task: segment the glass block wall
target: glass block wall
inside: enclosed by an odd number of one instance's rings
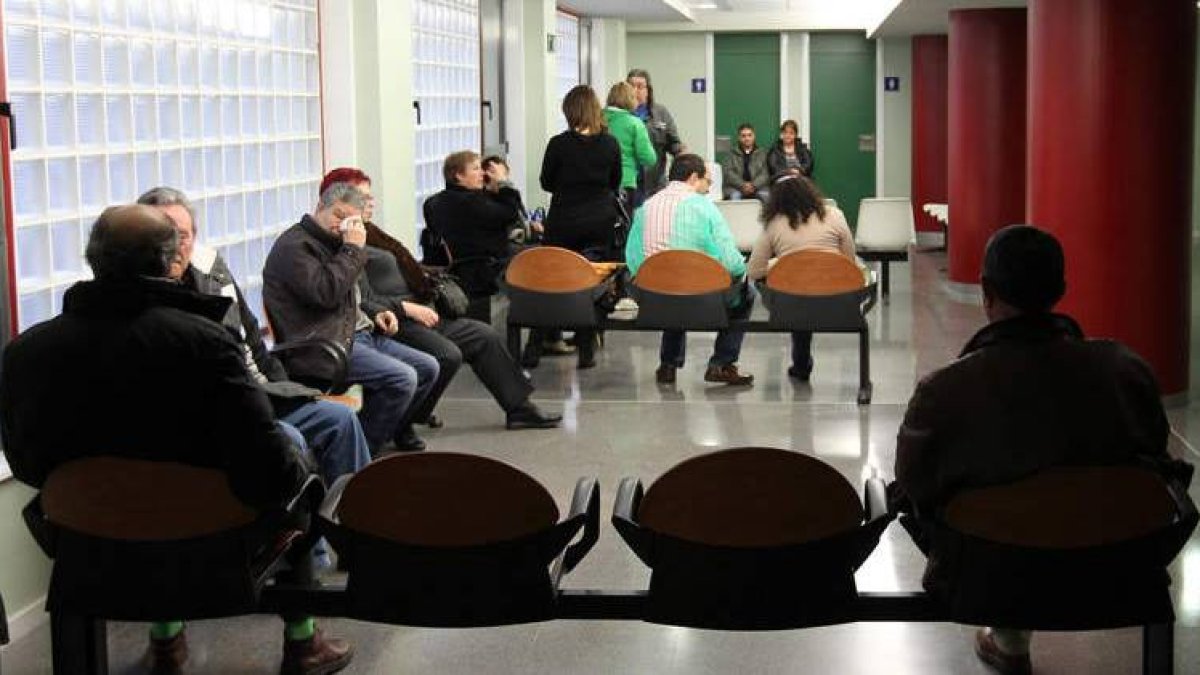
[[[14,219],[19,325],[22,329],[59,313],[63,290],[90,273],[81,255],[91,223],[105,206],[133,201],[142,191],[159,184],[183,188],[197,205],[199,241],[220,250],[244,289],[252,309],[261,313],[261,267],[275,236],[313,206],[322,169],[316,0],[3,0],[7,87],[17,121],[18,148],[12,155]]]
[[[413,15],[412,34],[413,51],[412,68],[414,98],[421,108],[419,122],[415,127],[414,149],[416,186],[415,209],[418,230],[424,227],[423,206],[425,199],[443,188],[442,165],[447,154],[462,150],[480,151],[482,134],[481,121],[480,41],[478,0],[414,0],[412,6]]]
[[[558,100],[560,104],[567,93],[574,87],[580,84],[579,21],[577,17],[561,11],[557,13],[557,36],[555,48],[555,57],[557,68]],[[566,129],[566,120],[559,114],[558,129],[561,131]],[[597,91],[602,107],[607,92]]]

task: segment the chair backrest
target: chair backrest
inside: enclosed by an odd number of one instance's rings
[[[767,287],[778,292],[794,295],[835,295],[862,289],[866,284],[865,277],[854,261],[839,253],[820,250],[802,250],[789,253],[779,258],[769,271],[766,280]]]
[[[713,162],[707,162],[706,167],[710,181],[710,187],[707,195],[709,199],[718,203],[724,198],[723,181],[723,168],[719,163]]]
[[[856,245],[862,248],[880,250],[904,250],[915,241],[915,229],[911,203],[908,198],[864,198],[860,202],[855,235]]]
[[[415,546],[442,547],[472,546],[508,541],[552,527],[558,520],[559,512],[553,498],[541,484],[526,474],[504,463],[483,457],[457,453],[430,452],[418,454],[395,456],[373,463],[356,474],[346,487],[337,510],[341,525],[389,541]]]
[[[812,541],[852,530],[862,523],[864,512],[854,489],[835,469],[816,459],[800,453],[768,448],[738,448],[711,453],[684,461],[664,474],[646,491],[637,515],[639,521],[651,530],[688,541],[714,546],[743,547],[773,547]]]
[[[596,286],[600,280],[589,261],[578,253],[562,248],[547,246],[526,249],[513,258],[509,264],[505,273],[505,279],[509,285],[527,290],[543,292],[574,292],[589,289]]]
[[[753,244],[764,230],[760,221],[761,205],[756,198],[737,201],[726,200],[717,203],[718,208],[729,225],[739,250],[743,252],[748,252],[753,248]]]
[[[119,541],[167,541],[197,538],[249,524],[255,520],[257,514],[233,495],[225,475],[221,471],[175,463],[108,457],[95,457],[71,461],[60,466],[51,473],[41,492],[42,508],[51,522],[83,534]]]
[[[638,271],[633,283],[639,288],[656,293],[667,295],[700,295],[728,290],[732,282],[730,275],[715,259],[703,253],[689,250],[669,250],[658,252],[646,259]]]
[[[1135,539],[1166,527],[1172,522],[1176,506],[1161,476],[1146,468],[1130,466],[1057,468],[1048,469],[1014,483],[964,491],[951,500],[944,511],[943,520],[955,530],[986,540],[1005,544],[1050,549],[1072,549],[1099,546]]]

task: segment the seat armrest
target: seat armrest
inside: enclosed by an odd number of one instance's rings
[[[562,573],[567,573],[574,569],[598,541],[600,526],[600,495],[598,481],[594,478],[581,478],[577,481],[568,520],[583,517],[584,521],[582,535],[578,542],[567,547],[563,555]]]
[[[271,354],[278,355],[293,351],[320,349],[334,364],[333,374],[328,384],[325,388],[325,393],[337,393],[345,390],[348,370],[348,353],[345,347],[338,342],[322,338],[314,338],[303,340],[289,341],[275,345]]]
[[[354,476],[354,474],[345,474],[337,479],[331,487],[327,491],[324,499],[319,508],[319,514],[322,519],[331,523],[335,522],[335,517],[340,501],[349,482]]]
[[[22,517],[31,535],[40,548],[48,557],[54,559],[56,550],[55,541],[55,534],[56,528],[46,517],[40,501],[40,493],[34,496],[22,511]]]
[[[325,497],[325,487],[321,479],[316,474],[309,474],[286,506],[287,512],[294,513],[308,505],[307,513],[316,513]]]
[[[861,313],[865,316],[873,308],[877,302],[878,296],[878,281],[876,272],[870,269],[870,279],[867,286],[864,290],[866,295],[865,299],[862,305]]]
[[[870,522],[878,519],[890,517],[887,505],[887,493],[885,481],[877,477],[871,477],[864,483],[864,505],[866,521]]]
[[[636,525],[635,516],[643,495],[643,488],[639,478],[627,477],[622,479],[619,485],[614,505],[612,518],[614,522],[619,520],[627,522],[632,525]]]

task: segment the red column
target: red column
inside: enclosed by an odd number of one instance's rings
[[[1030,0],[1029,9],[1028,221],[1056,234],[1066,253],[1067,291],[1059,310],[1074,316],[1090,336],[1116,338],[1150,361],[1165,395],[1183,392],[1188,388],[1189,342],[1190,214],[1197,7],[1194,0]]]
[[[919,35],[912,38],[912,75],[913,79],[912,114],[912,199],[916,228],[920,232],[942,232],[940,224],[920,207],[927,202],[947,203],[947,64],[948,54],[946,35]]]
[[[955,10],[950,12],[949,61],[948,188],[950,211],[949,279],[955,283],[978,284],[984,248],[991,233],[1006,225],[1025,221],[1026,62],[1026,9]]]

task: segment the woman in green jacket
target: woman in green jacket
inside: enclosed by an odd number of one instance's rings
[[[636,103],[636,95],[632,86],[625,82],[619,82],[611,87],[606,102],[607,106],[603,112],[608,125],[608,132],[617,139],[620,148],[622,173],[621,186],[623,202],[628,212],[631,212],[632,196],[637,187],[637,176],[641,171],[656,164],[657,156],[644,123],[632,113]]]

